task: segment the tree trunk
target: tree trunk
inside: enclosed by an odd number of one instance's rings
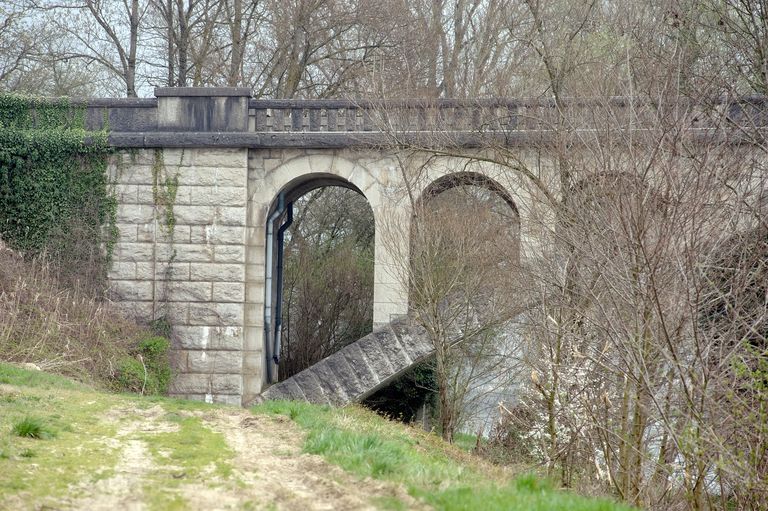
[[[230,24],[231,41],[232,47],[231,54],[230,67],[228,79],[228,85],[232,87],[239,86],[242,80],[242,69],[244,49],[244,40],[242,32],[243,11],[242,0],[234,0],[234,4],[232,18]]]
[[[172,88],[175,84],[175,47],[174,42],[175,36],[174,32],[173,17],[174,8],[173,3],[174,0],[167,0],[165,8],[166,21],[167,25],[167,86]]]
[[[177,85],[180,87],[187,87],[188,58],[189,36],[188,16],[185,10],[183,0],[177,0],[178,16],[179,28],[177,45],[178,51],[178,81]]]
[[[129,53],[127,61],[127,70],[126,77],[127,97],[137,97],[136,84],[135,85],[137,47],[139,20],[139,7],[138,0],[132,0],[131,4],[130,19],[130,38]]]

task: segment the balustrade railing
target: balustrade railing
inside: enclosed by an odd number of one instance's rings
[[[619,97],[602,99],[567,99],[559,103],[549,100],[501,99],[464,100],[441,99],[425,100],[249,100],[245,89],[235,120],[217,110],[221,98],[214,96],[208,98],[200,91],[177,100],[167,90],[160,98],[83,99],[69,101],[73,122],[82,123],[90,130],[108,129],[110,142],[119,147],[192,147],[217,145],[235,147],[342,147],[396,143],[415,143],[475,146],[486,144],[490,141],[509,145],[551,142],[555,133],[567,132],[578,138],[612,130],[689,130],[696,136],[714,136],[733,141],[763,139],[764,128],[768,128],[768,97],[758,96],[711,100],[700,102],[679,99],[666,101]],[[40,112],[33,111],[25,121],[27,128],[36,126],[37,117],[46,118],[42,107]],[[437,139],[431,133],[444,135]]]
[[[404,132],[437,131],[497,132],[502,131],[551,130],[555,128],[579,129],[622,128],[641,128],[683,122],[685,127],[696,128],[722,127],[726,124],[768,127],[768,101],[763,97],[751,97],[734,100],[715,100],[705,104],[686,101],[658,102],[617,97],[605,99],[565,100],[559,107],[554,101],[497,99],[485,100],[406,100],[372,101],[330,100],[253,100],[249,101],[250,131],[261,132],[307,132],[326,133],[400,131]]]

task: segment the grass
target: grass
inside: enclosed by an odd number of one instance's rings
[[[478,443],[477,435],[473,434],[459,433],[455,433],[454,438],[454,445],[463,450],[469,452],[473,451],[477,447]],[[480,445],[484,445],[486,442],[485,438],[480,438]]]
[[[82,390],[89,390],[90,387],[70,379],[40,371],[33,371],[7,364],[0,363],[0,384],[11,384],[16,386],[31,387],[38,389]]]
[[[0,363],[0,508],[61,508],[63,497],[73,503],[98,481],[110,478],[119,470],[120,448],[117,432],[121,441],[140,441],[153,463],[137,491],[147,509],[187,509],[192,503],[185,500],[188,485],[224,485],[226,491],[237,492],[242,488],[234,458],[221,433],[208,427],[205,417],[218,406],[166,398],[104,393],[82,384],[41,372],[28,371]],[[268,402],[252,409],[256,413],[285,415],[306,431],[303,451],[318,455],[361,478],[369,477],[401,486],[414,498],[439,510],[527,510],[626,511],[631,509],[607,500],[593,500],[555,489],[536,475],[522,475],[485,463],[462,448],[446,444],[436,436],[386,420],[360,407],[335,409],[302,403]],[[376,498],[372,503],[381,509],[398,510],[410,508],[409,499],[390,495]],[[44,432],[57,433],[42,443]],[[475,441],[467,437],[465,448]]]
[[[115,435],[114,428],[98,420],[99,415],[121,401],[120,397],[96,393],[89,387],[64,378],[37,371],[30,371],[0,363],[0,384],[7,386],[0,388],[0,503],[6,495],[23,494],[45,506],[47,497],[67,491],[70,485],[95,477],[114,466],[114,451],[99,438]],[[45,443],[40,443],[40,439],[46,439]]]
[[[216,405],[167,398],[105,393],[87,385],[40,371],[31,371],[0,362],[0,509],[10,502],[9,508],[59,508],[61,495],[78,496],[79,487],[113,476],[119,454],[111,441],[121,426],[133,421],[141,422],[149,410],[160,406],[162,415],[158,422],[164,430],[153,434],[137,431],[128,438],[145,442],[158,470],[151,474],[142,492],[145,503],[149,509],[185,509],[189,506],[174,490],[197,477],[209,483],[232,476],[232,467],[229,462],[233,455],[226,445],[223,436],[207,427],[198,416],[200,412],[216,409]],[[114,420],[104,420],[115,409],[124,410]]]
[[[11,430],[14,435],[21,437],[37,439],[49,439],[55,437],[56,433],[49,427],[43,419],[32,417],[25,417],[13,424]]]
[[[632,509],[607,499],[589,499],[556,489],[535,475],[527,474],[514,476],[503,469],[485,464],[459,447],[449,445],[433,435],[384,420],[371,412],[358,407],[335,409],[294,402],[268,402],[253,408],[256,413],[278,414],[288,416],[308,432],[303,448],[306,452],[323,456],[326,460],[362,477],[370,477],[403,485],[411,495],[440,510],[518,510],[628,511]],[[377,500],[377,505],[385,509],[405,509],[404,504],[393,497]]]
[[[204,426],[198,417],[181,415],[177,413],[170,413],[165,416],[165,420],[179,426],[177,431],[171,432],[141,435],[142,439],[146,440],[153,455],[162,460],[164,464],[172,465],[176,471],[176,475],[182,474],[186,477],[195,477],[205,472],[228,478],[232,472],[232,468],[228,461],[235,454],[227,447],[224,436]]]

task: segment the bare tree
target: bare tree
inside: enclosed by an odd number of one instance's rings
[[[435,374],[441,435],[450,442],[462,423],[468,400],[483,392],[492,392],[509,381],[509,342],[505,342],[508,325],[520,310],[515,291],[519,236],[516,211],[499,195],[491,182],[478,175],[463,173],[437,180],[431,187],[424,188],[435,163],[443,164],[416,151],[411,154],[403,153],[400,163],[406,196],[410,197],[412,215],[408,223],[395,214],[385,220],[382,241],[394,256],[393,270],[402,284],[409,289],[409,316],[425,329],[435,349]]]
[[[46,18],[46,22],[69,35],[72,43],[55,58],[79,60],[88,65],[94,62],[103,67],[123,84],[125,94],[129,97],[137,97],[137,67],[139,47],[139,28],[146,7],[137,0],[128,0],[120,4],[101,0],[67,1],[61,3],[46,0],[32,2],[31,6],[41,12]]]

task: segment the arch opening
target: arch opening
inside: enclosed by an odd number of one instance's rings
[[[421,203],[427,202],[430,199],[438,196],[442,193],[453,188],[460,187],[474,187],[486,190],[493,193],[507,204],[517,217],[519,214],[519,210],[514,200],[507,190],[498,182],[484,175],[474,172],[463,171],[450,174],[437,179],[432,182],[426,187],[421,196]]]
[[[268,383],[275,383],[299,372],[372,330],[374,223],[373,211],[366,197],[354,184],[336,175],[328,174],[311,174],[294,179],[277,194],[268,211],[266,255],[264,326]]]
[[[497,182],[480,174],[461,172],[440,177],[425,188],[415,206],[410,228],[409,309],[429,332],[436,349],[435,358],[415,366],[398,380],[369,397],[364,404],[384,415],[402,417],[404,421],[421,420],[429,427],[425,411],[431,408],[441,419],[440,429],[444,431],[476,430],[481,424],[485,431],[500,395],[510,392],[508,362],[516,347],[509,325],[518,308],[513,287],[519,263],[520,221],[517,206],[508,192]]]

